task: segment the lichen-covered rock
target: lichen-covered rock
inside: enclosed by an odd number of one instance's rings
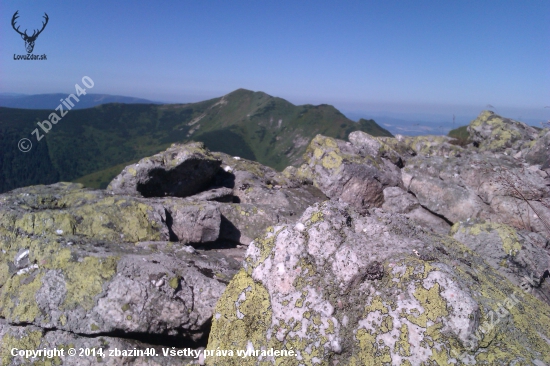
[[[85,189],[80,184],[59,183],[53,185],[22,188],[0,195],[0,317],[15,325],[32,324],[47,329],[57,329],[80,334],[117,334],[121,332],[141,334],[166,334],[194,340],[200,339],[207,332],[214,304],[239,266],[234,260],[213,252],[206,256],[182,244],[203,242],[209,243],[218,239],[222,216],[216,203],[192,202],[177,197],[148,199],[128,196],[113,196],[102,191]]]
[[[538,234],[524,231],[518,231],[507,225],[473,220],[468,222],[455,224],[450,234],[456,239],[484,258],[486,262],[513,283],[532,293],[537,297],[550,305],[550,283],[544,279],[550,274],[550,254],[547,248],[547,240]]]
[[[18,326],[11,325],[4,320],[0,318],[0,366],[11,366],[31,364],[38,365],[59,365],[70,366],[93,365],[115,366],[122,365],[157,366],[179,366],[192,364],[199,359],[194,357],[167,357],[163,355],[163,347],[154,347],[136,340],[105,336],[95,338],[85,337],[69,332],[57,330],[46,330],[32,325]],[[69,356],[69,351],[72,347],[77,353],[73,356]],[[35,351],[35,354],[30,354],[26,358],[25,351]]]
[[[459,157],[429,157],[419,156],[409,159],[409,164],[402,169],[403,186],[414,194],[422,206],[452,223],[476,218],[503,223],[519,228],[550,235],[546,222],[550,222],[550,189],[536,166],[529,166],[507,155],[487,153],[469,153]]]
[[[401,136],[400,141],[407,146],[408,146],[417,153],[416,154],[427,156],[459,156],[465,152],[463,148],[459,146],[449,143],[454,139],[450,137],[446,136],[425,135],[427,136]]]
[[[529,147],[530,143],[538,137],[538,131],[525,123],[506,118],[500,116],[491,111],[483,111],[476,119],[471,122],[467,129],[471,140],[477,145],[480,151],[504,152],[513,155],[525,147]]]
[[[222,217],[222,224],[220,230],[220,239],[247,245],[255,238],[263,233],[266,228],[275,224],[293,222],[311,205],[326,199],[325,195],[318,189],[308,184],[301,184],[296,177],[287,177],[271,168],[263,166],[259,163],[240,158],[231,157],[222,153],[212,153],[215,157],[222,160],[223,173],[218,174],[212,183],[217,186],[231,187],[233,194],[233,203],[218,204]]]
[[[15,241],[22,237],[32,237],[41,236],[55,238],[72,235],[101,240],[121,240],[131,242],[151,240],[171,240],[185,243],[215,241],[218,237],[221,218],[219,210],[214,204],[189,202],[179,198],[146,199],[128,196],[113,196],[102,191],[85,189],[80,184],[58,183],[50,186],[35,186],[17,189],[0,196],[0,237],[7,241]]]
[[[276,207],[262,206],[250,204],[226,204],[220,206],[220,208],[223,218],[220,234],[220,238],[245,245],[248,245],[255,238],[263,234],[266,228],[277,222],[286,222],[292,218],[290,217],[299,218],[289,211],[283,216],[283,209]]]
[[[248,245],[255,238],[263,234],[266,228],[275,224],[291,223],[296,221],[306,208],[317,202],[323,201],[323,197],[317,193],[315,188],[311,186],[306,186],[302,188],[289,188],[279,191],[281,194],[272,194],[279,199],[275,199],[271,205],[268,200],[262,204],[245,203],[233,204],[221,204],[219,207],[222,217],[219,238],[223,240],[227,240],[241,244]]]
[[[356,146],[348,142],[318,135],[311,142],[306,151],[306,163],[300,169],[308,172],[300,175],[311,177],[313,184],[317,187],[329,198],[336,198],[348,203],[360,210],[381,206],[384,201],[383,189],[389,186],[401,186],[400,168],[389,160],[373,154],[381,149],[382,145],[377,140],[371,139],[370,145],[358,138],[351,138],[358,144],[365,143],[365,146]]]
[[[0,316],[13,324],[32,324],[48,329],[53,328],[80,334],[131,333],[166,334],[196,340],[200,339],[206,331],[216,300],[239,267],[238,263],[220,254],[212,253],[207,257],[189,247],[185,248],[170,242],[147,242],[133,243],[98,241],[71,236],[65,236],[57,240],[42,237],[22,239],[3,247],[0,259],[4,266],[0,286]],[[26,268],[16,264],[24,254],[27,258]]]
[[[476,364],[495,365],[528,364],[542,365],[550,363],[550,308],[531,295],[520,290],[484,262],[483,258],[449,237],[434,235],[419,228],[398,214],[389,214],[374,208],[363,217],[347,205],[328,201],[309,208],[295,225],[276,226],[268,230],[264,237],[253,242],[248,249],[244,267],[232,280],[216,306],[207,350],[232,350],[236,356],[206,358],[206,365],[336,365],[419,365]],[[274,357],[266,354],[271,348],[278,350],[292,350],[295,356]],[[248,357],[237,357],[238,350],[247,353]]]
[[[355,131],[350,134],[348,138],[352,145],[357,148],[360,155],[369,155],[377,158],[378,159],[383,158],[388,160],[400,168],[404,166],[407,159],[413,156],[417,153],[401,141],[402,139],[395,137],[375,137],[361,131]]]
[[[167,196],[184,197],[192,195],[206,189],[219,168],[221,163],[218,159],[214,158],[209,151],[205,149],[202,143],[190,143],[184,145],[174,144],[166,150],[158,154],[141,159],[138,163],[127,166],[108,186],[107,190],[116,194],[149,197],[162,197]]]
[[[540,165],[545,169],[550,169],[550,130],[546,129],[541,132],[540,136],[525,154],[525,160],[531,164],[536,164]]]

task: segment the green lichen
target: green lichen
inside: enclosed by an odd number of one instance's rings
[[[326,168],[326,169],[333,170],[338,168],[342,165],[343,159],[342,157],[338,155],[335,151],[331,151],[323,157],[322,162],[322,166]]]
[[[61,249],[57,242],[45,240],[20,240],[18,244],[29,249],[29,260],[38,264],[39,268],[28,274],[12,276],[0,290],[0,299],[1,315],[13,321],[34,322],[41,313],[36,302],[36,294],[42,286],[42,278],[48,270],[61,271],[65,281],[66,293],[62,307],[69,310],[80,306],[89,311],[95,304],[95,296],[102,292],[104,284],[114,275],[118,259],[114,257],[101,258],[93,257],[75,258],[69,249]],[[47,317],[43,316],[45,322]]]
[[[169,286],[175,290],[179,287],[180,281],[179,277],[177,275],[169,280]]]
[[[41,288],[42,284],[41,280],[42,274],[37,272],[30,274],[24,274],[19,276],[15,276],[8,280],[2,288],[0,294],[0,315],[13,321],[26,322],[32,323],[41,313],[36,302],[35,296],[37,291]]]
[[[275,241],[278,235],[283,229],[283,227],[276,232],[274,232],[274,227],[270,227],[266,229],[266,235],[256,239],[254,243],[256,247],[260,250],[260,257],[256,263],[250,263],[251,267],[249,268],[250,274],[253,266],[254,268],[263,262],[271,254],[273,249],[275,245]]]
[[[483,232],[487,232],[496,231],[501,239],[504,252],[509,255],[514,256],[522,249],[522,245],[520,243],[515,229],[507,225],[497,223],[488,222],[480,224],[476,224],[471,227],[469,233],[476,236]]]
[[[318,222],[323,221],[324,217],[322,212],[320,211],[315,211],[310,217],[309,222],[310,224],[314,224]]]
[[[53,268],[62,269],[66,279],[67,294],[63,305],[65,308],[70,309],[81,307],[87,310],[91,310],[95,304],[95,296],[101,293],[103,289],[103,285],[116,273],[116,266],[119,258],[114,257],[100,258],[94,257],[85,257],[79,262],[73,262],[68,260],[64,263],[61,263]]]
[[[0,287],[2,287],[9,278],[10,277],[9,270],[9,266],[4,262],[0,262]],[[1,258],[0,258],[1,261],[3,259]]]
[[[14,336],[10,334],[6,334],[2,337],[2,341],[0,344],[0,366],[6,366],[10,365],[13,358],[10,351],[14,348],[24,350],[34,350],[39,349],[40,344],[42,339],[42,331],[27,331],[24,335],[20,336]]]
[[[131,166],[127,168],[127,172],[133,176],[135,177],[137,174],[137,173],[136,169],[132,166]]]
[[[376,356],[377,352],[377,348],[376,337],[370,333],[365,329],[362,328],[357,330],[355,337],[357,344],[358,348],[358,352],[355,352],[350,361],[350,366],[377,366],[381,364],[381,357]]]
[[[400,334],[399,341],[396,342],[394,352],[402,356],[411,356],[411,352],[410,349],[411,347],[409,341],[409,332],[408,327],[406,324],[402,324],[401,328],[400,329]]]
[[[448,315],[447,306],[446,302],[440,295],[440,287],[438,283],[436,283],[427,291],[422,285],[418,285],[414,294],[413,295],[419,302],[423,309],[422,313],[415,316],[414,314],[407,314],[406,318],[413,323],[425,328],[428,320],[435,322],[440,317],[444,317]]]
[[[161,239],[161,224],[149,219],[154,210],[151,206],[131,200],[122,199],[118,197],[108,197],[99,199],[88,192],[76,192],[62,196],[62,210],[47,210],[35,212],[27,212],[14,217],[13,224],[7,220],[0,220],[0,227],[6,228],[15,227],[21,232],[30,235],[37,235],[58,239],[60,229],[63,235],[78,235],[105,240],[119,240],[123,238],[127,241],[156,241]],[[6,234],[14,239],[13,230],[6,230]],[[37,200],[41,201],[41,196],[37,196]]]
[[[236,350],[246,350],[249,340],[256,350],[266,345],[265,334],[271,323],[272,315],[270,297],[266,289],[260,284],[254,281],[244,270],[240,270],[227,287],[217,304],[214,313],[207,349],[212,350],[220,349],[231,350],[236,354]],[[224,357],[224,365],[256,365],[256,359],[252,357],[242,358],[234,357]],[[233,299],[237,299],[243,292],[246,298],[236,307]],[[217,365],[216,358],[206,358],[206,365]],[[282,349],[280,344],[274,344],[278,349]],[[242,314],[240,318],[237,311]]]
[[[383,314],[388,314],[388,310],[385,305],[384,305],[382,300],[379,296],[375,296],[371,301],[371,304],[365,307],[365,314],[376,311],[380,311]]]

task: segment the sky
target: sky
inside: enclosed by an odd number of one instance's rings
[[[474,116],[490,105],[500,114],[513,118],[550,119],[550,87],[550,1],[457,1],[453,0],[437,1],[306,1],[298,0],[212,1],[208,0],[184,1],[29,1],[0,0],[0,93],[71,93],[84,76],[91,78],[95,85],[87,92],[130,96],[165,102],[193,102],[221,96],[239,88],[261,91],[283,98],[295,104],[331,104],[351,115],[372,114],[425,118],[429,114],[436,116]],[[11,18],[19,10],[18,25],[29,32],[42,26],[44,12],[49,15],[49,23],[37,39],[33,54],[47,54],[47,61],[14,60],[14,55],[26,54],[24,42],[11,26]]]

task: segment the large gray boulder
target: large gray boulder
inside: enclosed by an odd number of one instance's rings
[[[116,194],[141,196],[146,197],[162,197],[166,196],[185,197],[195,194],[207,188],[220,166],[221,162],[212,156],[209,151],[205,149],[202,143],[190,143],[184,145],[174,144],[166,150],[155,155],[141,159],[138,163],[127,166],[108,186],[107,190]]]
[[[550,130],[546,129],[540,133],[540,138],[536,139],[532,145],[525,153],[525,160],[529,163],[533,165],[537,164],[542,166],[543,169],[550,169]]]
[[[470,123],[467,129],[471,139],[478,147],[479,151],[505,152],[510,155],[514,155],[524,148],[528,147],[531,142],[538,138],[538,130],[524,123],[500,116],[491,111],[486,110],[480,113],[478,117]]]
[[[290,223],[296,221],[306,208],[327,198],[318,188],[308,184],[302,184],[294,177],[287,177],[273,169],[252,161],[215,152],[214,156],[222,161],[222,168],[212,183],[216,186],[231,187],[233,197],[232,202],[217,204],[222,215],[222,222],[220,230],[220,239],[244,245],[248,245],[255,238],[263,234],[266,228],[275,224]]]
[[[92,239],[134,242],[152,240],[178,241],[184,243],[212,242],[218,238],[221,219],[219,208],[213,203],[207,202],[198,204],[181,198],[165,198],[147,199],[129,196],[114,196],[103,191],[86,189],[80,184],[58,183],[48,186],[35,186],[17,189],[0,196],[0,236],[16,242],[22,236],[32,237],[41,236],[57,238],[73,235]]]
[[[378,209],[368,210],[363,217],[347,204],[328,201],[308,208],[297,224],[276,226],[267,230],[265,236],[255,241],[249,246],[243,268],[232,280],[216,306],[207,351],[231,350],[235,355],[206,358],[206,365],[369,365],[486,364],[497,365],[526,364],[542,365],[550,363],[550,308],[528,293],[524,292],[484,262],[482,257],[448,236],[441,236],[422,229],[399,214],[390,214]],[[277,357],[268,354],[271,349],[288,352]],[[244,358],[236,354],[239,350],[248,352]]]
[[[191,202],[177,197],[148,199],[129,196],[114,196],[103,191],[85,189],[79,184],[59,183],[53,185],[22,188],[0,195],[0,318],[13,326],[23,327],[31,324],[42,329],[52,329],[93,337],[98,334],[115,337],[121,334],[139,334],[154,337],[168,336],[193,342],[201,340],[207,334],[214,305],[239,266],[235,260],[217,252],[200,252],[185,244],[211,243],[219,238],[221,215],[217,202]]]
[[[207,257],[190,247],[175,246],[172,242],[144,242],[132,243],[95,241],[69,236],[56,240],[44,237],[12,243],[11,248],[1,255],[4,267],[3,280],[0,286],[0,316],[13,325],[33,324],[45,329],[57,329],[84,335],[130,333],[158,335],[165,334],[195,341],[201,339],[208,330],[208,326],[216,301],[239,266],[237,262],[220,254],[210,252]]]
[[[312,140],[306,151],[305,158],[307,162],[298,169],[289,167],[285,172],[287,176],[294,176],[311,182],[329,198],[335,198],[352,205],[359,210],[365,210],[372,207],[380,207],[384,201],[383,188],[394,186],[402,186],[399,167],[388,158],[384,157],[384,149],[392,150],[389,146],[373,138],[369,138],[367,134],[355,132],[351,138],[353,143],[318,135]],[[391,155],[397,160],[399,155],[392,151]]]
[[[437,136],[433,135],[419,136],[405,136],[397,135],[396,138],[402,143],[412,149],[415,153],[415,155],[432,156],[440,156],[444,157],[455,156],[459,156],[465,152],[465,149],[451,143],[454,139],[447,136]]]
[[[414,194],[422,206],[453,224],[462,221],[477,218],[510,225],[516,228],[528,230],[550,235],[548,223],[550,222],[550,190],[544,177],[546,173],[540,170],[538,166],[530,166],[508,155],[488,152],[478,153],[471,152],[459,157],[431,157],[419,156],[409,159],[409,164],[402,169],[403,187]]]

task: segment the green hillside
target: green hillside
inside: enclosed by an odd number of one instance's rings
[[[450,131],[449,130],[448,136],[454,138],[453,142],[457,145],[463,146],[467,145],[470,141],[469,140],[469,134],[467,130],[467,126],[462,126],[457,128]]]
[[[270,96],[264,93],[240,89],[221,97],[197,103],[164,105],[142,104],[107,104],[92,108],[69,111],[46,135],[39,129],[44,138],[39,142],[31,132],[38,127],[36,123],[46,119],[53,110],[31,110],[0,108],[0,192],[34,184],[47,184],[59,181],[80,181],[92,187],[103,187],[127,164],[163,150],[173,142],[202,141],[210,149],[254,160],[280,170],[291,164],[298,163],[310,140],[317,134],[345,139],[351,131],[360,130],[379,136],[392,136],[389,132],[379,126],[372,120],[351,121],[330,105],[308,105],[296,106],[283,99]],[[31,152],[24,153],[18,150],[17,144],[21,138],[29,138],[33,145]]]

